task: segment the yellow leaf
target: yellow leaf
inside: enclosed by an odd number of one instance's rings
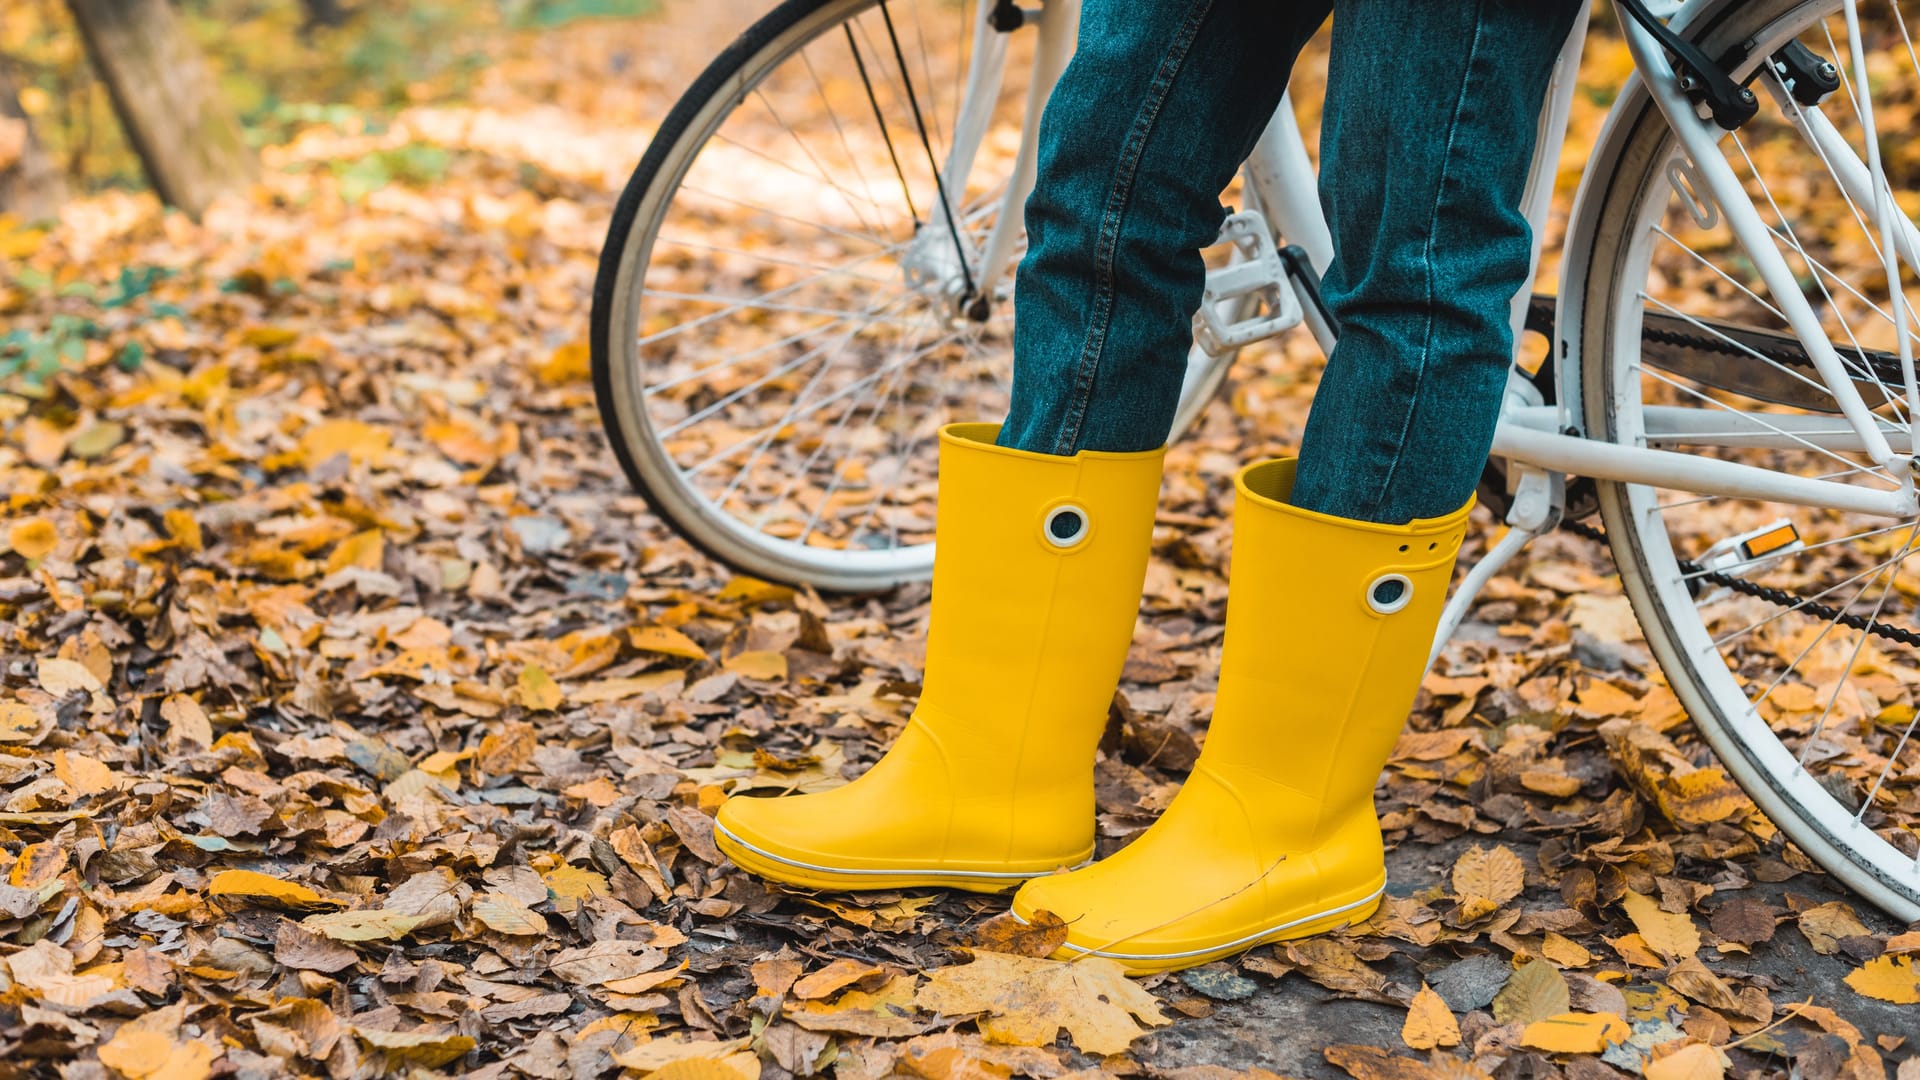
[[[1599,1054],[1610,1044],[1625,1041],[1631,1033],[1631,1028],[1620,1016],[1604,1013],[1578,1013],[1568,1012],[1532,1022],[1523,1029],[1521,1041],[1524,1046],[1556,1053],[1583,1054]]]
[[[977,1025],[990,1042],[1029,1046],[1051,1046],[1063,1027],[1082,1052],[1107,1056],[1125,1051],[1142,1032],[1139,1022],[1157,1026],[1170,1022],[1151,995],[1127,979],[1122,968],[1110,959],[1088,955],[1071,963],[978,951],[970,964],[935,970],[915,997],[919,1006],[950,1016],[982,1014]]]
[[[381,529],[375,528],[351,535],[339,543],[326,561],[326,572],[331,573],[350,567],[376,571],[381,569],[384,556],[384,537]]]
[[[561,688],[544,669],[536,665],[528,665],[521,669],[518,679],[519,699],[525,707],[538,711],[552,711],[563,703],[565,696]]]
[[[804,1000],[824,998],[849,985],[883,973],[884,969],[878,966],[842,957],[833,961],[825,967],[798,980],[792,987],[794,997]]]
[[[1444,1000],[1423,981],[1420,989],[1411,1000],[1401,1034],[1402,1040],[1410,1049],[1423,1050],[1460,1045],[1461,1037],[1457,1022]]]
[[[745,603],[749,606],[769,602],[786,602],[792,600],[794,593],[793,588],[742,575],[732,578],[716,595],[716,600]]]
[[[190,510],[175,508],[164,512],[163,521],[167,534],[174,544],[190,552],[197,552],[203,549],[204,541],[198,522]]]
[[[1664,912],[1651,897],[1630,891],[1622,899],[1622,905],[1647,947],[1665,956],[1670,962],[1693,957],[1702,945],[1698,929],[1688,915]]]
[[[770,681],[781,681],[786,679],[788,672],[786,656],[781,652],[768,650],[742,652],[726,660],[723,665],[725,669],[746,678]]]
[[[664,626],[634,627],[628,631],[631,645],[637,650],[675,656],[698,661],[707,659],[706,653],[699,645],[680,631]]]
[[[1642,1069],[1645,1080],[1721,1080],[1725,1073],[1726,1061],[1720,1051],[1706,1044],[1692,1043],[1656,1059],[1647,1061]]]
[[[585,341],[574,341],[558,347],[547,360],[535,366],[535,373],[542,382],[554,386],[585,380],[591,376],[591,354],[589,344]]]
[[[644,694],[678,690],[685,680],[685,673],[680,669],[668,669],[631,677],[608,678],[577,685],[568,693],[568,698],[578,704],[588,704],[626,699]]]
[[[76,797],[85,797],[112,789],[116,786],[116,777],[112,768],[94,758],[71,751],[61,750],[54,754],[54,766],[55,776],[72,790]]]
[[[689,1080],[753,1080],[758,1076],[758,1058],[746,1050],[746,1040],[724,1042],[676,1037],[643,1041],[613,1054],[613,1062],[649,1079],[659,1076]],[[690,1071],[682,1066],[708,1064],[725,1068],[725,1072]]]
[[[491,930],[508,935],[542,935],[550,932],[546,920],[515,898],[500,892],[488,892],[476,898],[471,905],[472,915]]]
[[[577,908],[580,901],[592,895],[609,895],[608,880],[602,875],[591,871],[583,870],[566,863],[560,864],[541,874],[555,903],[556,910],[564,915],[571,915]]]
[[[1898,1004],[1920,1004],[1920,974],[1909,957],[1893,957],[1884,955],[1867,963],[1845,977],[1845,982],[1862,995]]]
[[[1561,968],[1581,968],[1593,963],[1593,956],[1584,946],[1558,933],[1550,931],[1545,934],[1541,949],[1541,954]]]
[[[1753,805],[1745,794],[1721,768],[1713,767],[1671,776],[1657,788],[1657,794],[1661,809],[1677,825],[1703,825],[1724,821],[1738,813],[1742,813]]]
[[[298,911],[320,911],[341,907],[339,902],[323,896],[310,887],[254,871],[242,870],[226,870],[214,876],[207,887],[208,896],[231,896],[266,903],[272,906]]]
[[[309,427],[300,438],[299,451],[306,466],[311,468],[339,454],[346,454],[354,464],[361,464],[383,455],[391,442],[391,432],[360,421],[348,419],[331,419]]]
[[[0,742],[21,742],[30,741],[40,732],[42,721],[38,713],[31,707],[19,702],[0,702]]]
[[[43,518],[36,517],[13,523],[8,529],[8,542],[11,550],[30,561],[41,559],[52,552],[57,545],[58,538],[56,529],[52,523]]]
[[[97,1051],[101,1063],[126,1077],[144,1077],[150,1075],[159,1063],[164,1062],[172,1051],[173,1043],[166,1035],[151,1031],[123,1029]]]

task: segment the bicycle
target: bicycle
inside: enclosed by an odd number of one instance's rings
[[[1557,299],[1520,294],[1512,320],[1548,334],[1550,350],[1536,371],[1515,364],[1494,450],[1501,482],[1487,489],[1510,528],[1462,579],[1434,642],[1436,656],[1484,583],[1536,535],[1597,511],[1646,642],[1677,696],[1735,779],[1809,857],[1897,918],[1920,919],[1920,840],[1887,812],[1920,801],[1920,757],[1912,688],[1920,679],[1915,583],[1899,577],[1920,536],[1912,288],[1920,279],[1920,232],[1909,217],[1920,153],[1883,152],[1877,124],[1920,96],[1920,64],[1898,0],[1862,13],[1863,0],[1695,0],[1656,13],[1642,0],[1616,0],[1617,26],[1634,63],[1582,172],[1562,250]],[[665,518],[717,559],[760,577],[870,591],[928,575],[932,562],[933,433],[944,421],[1004,414],[1011,355],[1012,288],[1040,105],[1072,52],[1078,0],[785,0],[717,57],[667,117],[619,201],[595,285],[592,334],[594,385],[622,469]],[[1227,219],[1196,325],[1175,438],[1215,394],[1241,349],[1304,323],[1324,351],[1335,338],[1316,285],[1332,254],[1309,155],[1286,98],[1241,173],[1245,208]],[[1540,250],[1588,29],[1584,15],[1564,46],[1546,105],[1526,205]]]

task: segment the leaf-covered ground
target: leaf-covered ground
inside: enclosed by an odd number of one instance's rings
[[[1710,759],[1638,639],[1604,551],[1573,537],[1546,538],[1492,586],[1422,699],[1378,794],[1392,843],[1392,896],[1369,924],[1176,975],[1131,982],[1103,963],[1053,964],[1048,933],[1009,926],[1001,899],[929,892],[840,896],[781,892],[734,871],[713,847],[710,814],[728,791],[825,787],[871,763],[911,709],[921,672],[926,591],[827,599],[730,576],[677,539],[626,489],[600,439],[584,365],[586,300],[612,195],[678,88],[754,7],[726,1],[530,38],[485,73],[467,104],[409,108],[378,133],[315,125],[267,151],[264,185],[195,225],[126,193],[77,200],[54,227],[0,226],[0,315],[50,379],[13,374],[0,394],[0,680],[0,1070],[72,1077],[478,1075],[531,1076],[1052,1078],[1074,1073],[1209,1078],[1249,1070],[1376,1080],[1739,1075],[1920,1079],[1920,932],[1888,923],[1787,846]],[[1147,598],[1098,776],[1102,845],[1117,849],[1167,803],[1203,738],[1221,637],[1232,469],[1297,437],[1314,377],[1306,355],[1265,350],[1171,457]],[[1895,813],[1920,819],[1910,778]]]

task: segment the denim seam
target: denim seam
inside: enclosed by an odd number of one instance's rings
[[[1425,319],[1419,359],[1412,385],[1403,398],[1405,405],[1394,452],[1373,500],[1368,520],[1380,519],[1395,477],[1402,462],[1422,386],[1432,360],[1433,344],[1435,287],[1433,257],[1441,210],[1454,164],[1454,147],[1467,100],[1472,70],[1478,58],[1484,22],[1485,0],[1478,0],[1474,6],[1474,29],[1450,119],[1440,175],[1436,185],[1423,258],[1423,282],[1425,290]]]
[[[1210,8],[1213,0],[1194,0],[1179,34],[1174,37],[1159,67],[1116,164],[1095,249],[1096,276],[1094,302],[1088,329],[1075,370],[1073,388],[1053,453],[1067,457],[1075,453],[1087,410],[1090,404],[1112,317],[1116,288],[1116,263],[1120,237],[1141,159],[1154,125]]]

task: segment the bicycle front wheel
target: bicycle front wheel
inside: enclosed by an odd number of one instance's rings
[[[1887,281],[1871,185],[1861,178],[1867,158],[1863,102],[1877,105],[1884,137],[1891,104],[1920,98],[1920,63],[1897,3],[1860,4],[1868,85],[1859,85],[1840,0],[1756,0],[1728,5],[1688,32],[1710,57],[1737,57],[1736,79],[1751,79],[1762,113],[1719,143],[1721,154],[1763,220],[1766,236],[1791,266],[1795,297],[1772,291],[1645,91],[1622,102],[1622,151],[1588,197],[1600,200],[1585,279],[1579,288],[1582,408],[1589,436],[1627,445],[1675,449],[1803,480],[1835,481],[1837,492],[1899,492],[1910,482],[1904,457],[1879,465],[1840,414],[1841,404],[1790,324],[1789,300],[1805,300],[1887,439],[1904,454],[1913,436],[1895,327],[1916,327],[1914,250],[1905,251],[1899,279],[1909,310]],[[1625,590],[1672,689],[1727,769],[1772,821],[1816,862],[1899,919],[1920,918],[1920,741],[1916,736],[1915,688],[1920,686],[1920,582],[1904,563],[1920,549],[1920,521],[1842,508],[1710,496],[1642,484],[1602,483],[1601,505]],[[1900,223],[1920,186],[1920,155],[1886,138],[1885,168]]]

